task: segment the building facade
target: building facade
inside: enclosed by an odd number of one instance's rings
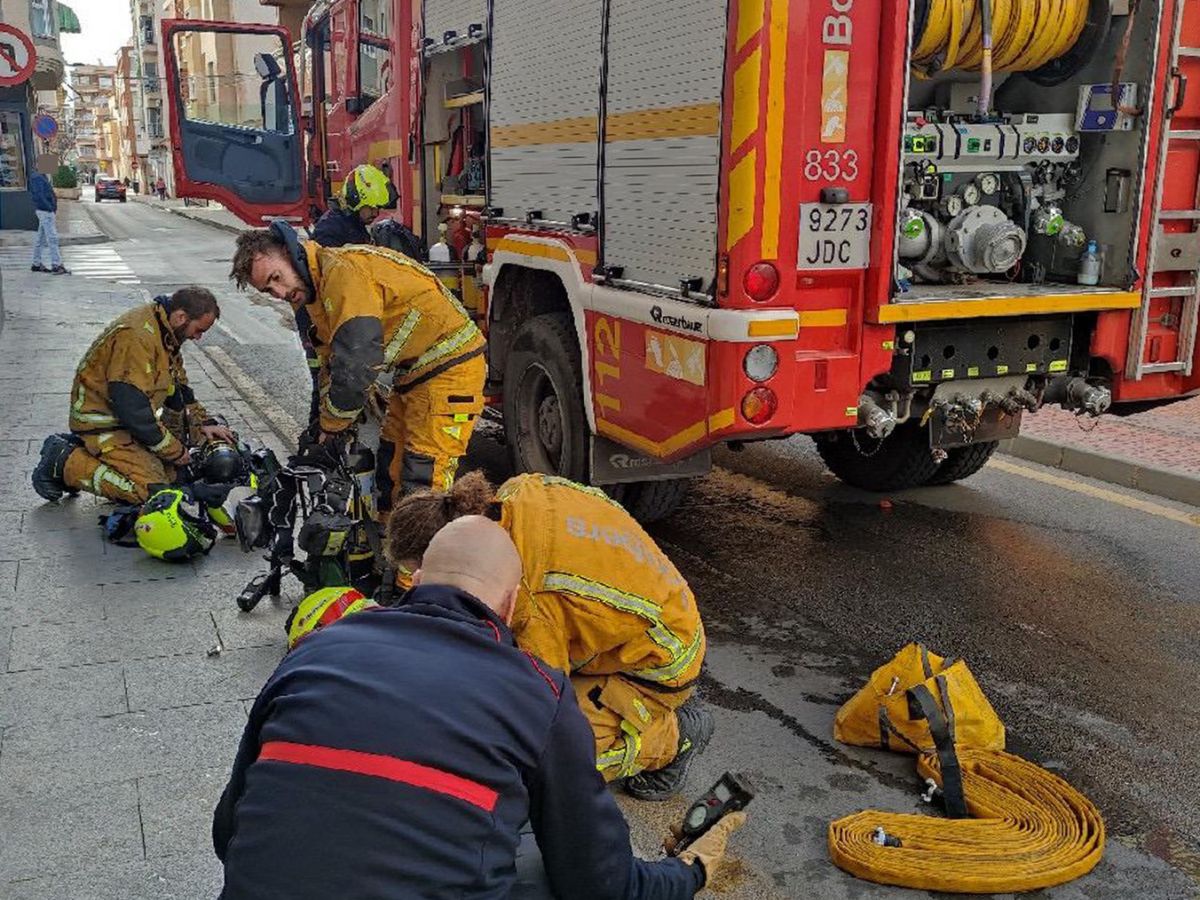
[[[80,175],[92,181],[99,175],[115,175],[115,170],[109,124],[113,115],[110,101],[116,94],[116,67],[97,64],[72,64],[70,68],[70,84],[73,107],[73,124],[77,154],[75,163]]]
[[[36,220],[28,190],[28,180],[35,172],[36,154],[45,147],[33,137],[32,126],[41,101],[55,102],[55,92],[61,89],[64,67],[59,38],[62,20],[69,26],[75,15],[54,0],[0,0],[0,22],[16,27],[30,37],[38,58],[29,82],[15,87],[0,87],[0,228],[36,229]]]

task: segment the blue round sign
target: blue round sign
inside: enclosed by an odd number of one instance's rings
[[[47,114],[40,114],[34,118],[33,129],[36,135],[45,140],[49,140],[55,137],[58,132],[58,124],[54,118]]]

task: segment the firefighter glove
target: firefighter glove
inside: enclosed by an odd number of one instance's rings
[[[711,884],[724,857],[729,836],[744,825],[747,819],[746,812],[738,811],[726,816],[703,835],[679,854],[679,859],[689,864],[701,863],[705,874],[705,885]]]

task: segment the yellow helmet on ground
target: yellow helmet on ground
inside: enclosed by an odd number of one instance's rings
[[[134,531],[138,544],[151,556],[171,562],[181,562],[209,552],[216,540],[217,531],[210,521],[204,506],[196,500],[187,488],[165,488],[152,495],[143,506],[134,525]]]
[[[293,610],[286,624],[288,635],[288,649],[292,650],[301,639],[351,614],[378,605],[357,590],[349,587],[327,587],[310,594]]]
[[[346,179],[343,188],[341,203],[344,209],[355,212],[367,207],[382,209],[394,209],[398,199],[398,194],[387,175],[374,165],[364,164],[355,167]]]

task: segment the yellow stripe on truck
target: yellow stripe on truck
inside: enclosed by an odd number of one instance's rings
[[[883,324],[968,318],[1051,314],[1119,309],[1133,309],[1141,307],[1142,297],[1137,292],[1107,292],[1064,294],[1024,297],[1002,297],[965,300],[924,301],[891,303],[879,309],[877,321]]]

